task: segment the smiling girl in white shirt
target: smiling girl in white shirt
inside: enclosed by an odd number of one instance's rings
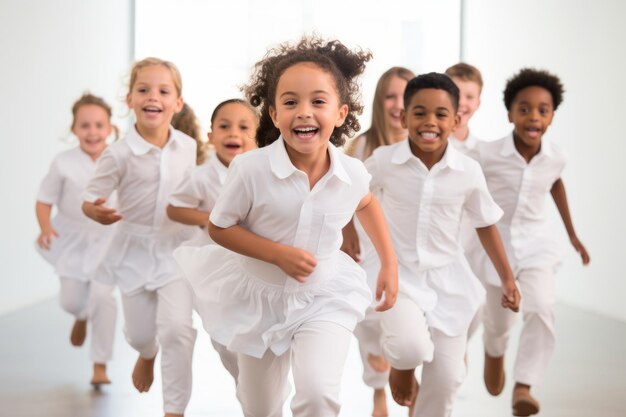
[[[103,224],[120,223],[99,268],[98,278],[120,286],[125,318],[125,334],[129,344],[140,353],[132,374],[134,386],[141,392],[148,391],[153,381],[153,365],[160,344],[162,351],[161,364],[164,408],[166,417],[182,416],[191,395],[191,362],[196,333],[192,326],[192,295],[187,283],[180,277],[172,253],[177,246],[193,234],[193,228],[171,221],[166,215],[167,198],[195,165],[196,153],[196,141],[169,126],[173,116],[183,105],[181,76],[172,63],[155,58],[147,58],[133,65],[126,102],[136,117],[136,123],[123,139],[110,146],[101,158],[94,176],[87,186],[83,211],[90,217]],[[104,205],[112,190],[118,190],[119,212]]]
[[[95,170],[97,162],[107,145],[106,140],[115,128],[110,122],[111,108],[104,100],[91,94],[84,94],[72,107],[73,120],[70,131],[78,138],[79,146],[56,156],[48,173],[41,184],[36,203],[36,214],[41,230],[37,243],[40,254],[53,265],[60,278],[60,300],[62,308],[76,317],[70,338],[72,345],[81,346],[85,340],[88,320],[91,325],[92,334],[90,355],[94,365],[91,383],[96,386],[110,383],[106,370],[106,364],[112,356],[117,306],[112,294],[113,286],[94,282],[94,274],[97,264],[94,260],[105,248],[112,231],[88,219],[80,210],[84,188]],[[57,214],[51,219],[52,206],[57,206]]]
[[[211,117],[211,130],[208,134],[209,143],[213,148],[211,153],[205,162],[194,169],[190,176],[185,179],[178,188],[170,197],[167,212],[171,220],[200,227],[196,237],[190,241],[182,243],[187,246],[202,246],[213,243],[206,229],[209,222],[209,215],[224,184],[228,168],[234,157],[250,150],[256,148],[255,135],[258,124],[258,117],[254,108],[247,102],[241,99],[229,99],[217,105]],[[223,345],[212,340],[212,344],[218,353],[223,364],[236,381],[238,376],[236,354],[227,350]]]
[[[345,136],[358,129],[356,114],[362,107],[356,100],[358,88],[354,80],[364,69],[369,53],[351,51],[339,42],[305,38],[297,46],[283,45],[271,51],[256,66],[256,71],[245,92],[251,103],[261,107],[261,120],[256,139],[261,148],[237,157],[231,163],[225,185],[210,216],[209,231],[214,240],[225,248],[212,244],[201,249],[181,248],[176,254],[194,289],[204,327],[215,340],[238,353],[239,371],[237,394],[246,416],[281,417],[283,403],[288,393],[287,374],[292,368],[296,392],[291,406],[294,416],[336,416],[339,412],[339,387],[352,331],[370,303],[371,297],[363,272],[354,261],[340,250],[342,229],[356,211],[379,253],[381,262],[377,299],[384,297],[378,308],[383,311],[394,305],[397,282],[397,265],[380,207],[368,190],[369,176],[360,161],[346,156],[334,146],[342,145]]]

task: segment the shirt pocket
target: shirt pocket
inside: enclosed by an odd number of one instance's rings
[[[462,196],[456,196],[434,197],[432,201],[431,214],[431,218],[434,222],[436,228],[444,229],[448,232],[455,232],[458,228],[460,224],[463,210],[463,206],[466,198]]]
[[[322,217],[322,225],[320,232],[316,253],[320,255],[330,254],[338,250],[339,250],[342,240],[342,230],[352,217],[354,213],[352,212],[342,212],[340,213],[325,213]]]

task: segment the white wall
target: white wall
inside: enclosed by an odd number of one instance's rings
[[[485,81],[482,104],[473,121],[472,128],[477,134],[490,139],[501,137],[512,129],[507,120],[501,94],[507,78],[524,66],[543,68],[559,75],[566,89],[564,100],[546,137],[560,145],[570,157],[563,176],[577,233],[590,252],[592,263],[583,269],[579,257],[571,247],[553,204],[548,203],[553,228],[564,248],[564,265],[558,276],[558,296],[561,301],[626,321],[626,303],[622,300],[626,290],[626,252],[624,248],[626,200],[626,168],[624,164],[626,146],[622,131],[624,101],[626,94],[623,71],[626,66],[626,57],[624,53],[626,2],[615,0],[595,2],[565,0],[512,2],[497,0],[466,0],[466,61],[480,67]]]
[[[384,2],[367,2],[367,8],[362,0],[277,0],[261,2],[252,0],[208,1],[184,0],[137,0],[136,58],[155,56],[173,61],[182,72],[184,98],[194,109],[205,129],[209,129],[209,119],[214,106],[228,98],[242,96],[239,87],[248,81],[254,63],[261,59],[268,48],[287,41],[296,41],[304,34],[316,33],[325,38],[337,38],[351,47],[360,47],[372,51],[374,58],[368,63],[362,82],[365,111],[361,119],[363,129],[367,128],[371,119],[370,109],[376,83],[380,75],[390,67],[396,65],[405,66],[417,72],[441,70],[458,60],[460,9],[458,0],[442,0],[435,2],[423,0],[388,0]],[[159,30],[165,20],[172,26],[170,31]]]
[[[130,52],[130,0],[65,0],[61,2],[41,0],[0,1],[0,50],[2,55],[0,73],[0,124],[3,128],[0,138],[0,187],[2,191],[0,225],[0,313],[8,312],[54,295],[58,288],[58,282],[50,266],[40,259],[33,246],[38,233],[34,210],[37,188],[55,154],[76,144],[69,136],[72,103],[86,90],[103,97],[113,107],[117,120],[124,112],[120,98],[123,94],[123,77],[128,69]]]

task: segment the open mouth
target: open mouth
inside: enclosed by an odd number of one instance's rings
[[[230,143],[225,143],[224,146],[227,149],[231,151],[237,151],[241,149],[242,149],[242,145],[238,143],[232,142]]]
[[[539,128],[535,127],[528,127],[530,128],[526,128],[525,130],[528,136],[532,138],[538,138],[541,136],[542,132],[543,131]]]
[[[439,137],[439,134],[435,132],[420,132],[419,134],[423,141],[429,143],[436,142]]]
[[[162,112],[162,110],[156,107],[152,106],[148,106],[141,109],[146,113],[151,114],[157,114]]]
[[[294,128],[293,131],[299,138],[304,139],[310,139],[320,130],[316,127],[310,126],[312,127],[302,127]]]
[[[84,142],[85,144],[90,145],[96,145],[102,142],[102,139],[85,139]]]

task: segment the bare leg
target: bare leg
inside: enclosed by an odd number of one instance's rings
[[[372,413],[372,417],[388,417],[388,412],[386,400],[386,393],[384,389],[375,389],[373,397],[374,408]]]
[[[150,388],[154,378],[154,364],[156,356],[151,359],[146,359],[139,356],[134,368],[132,375],[132,379],[135,387],[139,392],[147,392]]]

